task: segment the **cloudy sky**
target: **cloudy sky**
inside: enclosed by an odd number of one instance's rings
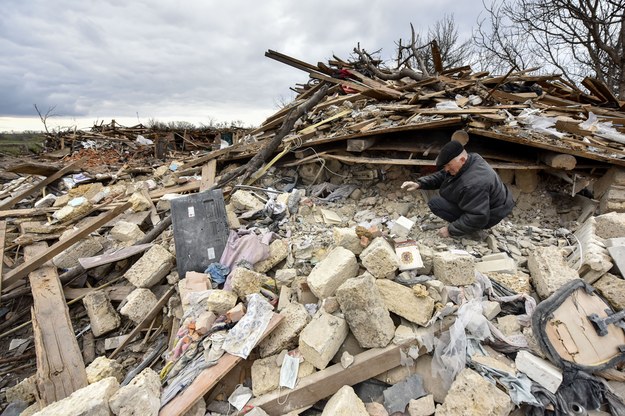
[[[382,58],[389,58],[394,53],[394,40],[410,38],[410,23],[423,32],[446,14],[453,15],[462,38],[469,37],[482,8],[482,0],[300,0],[230,1],[198,0],[3,0],[0,15],[0,131],[39,130],[43,128],[34,108],[34,103],[44,113],[54,107],[48,126],[88,128],[98,121],[110,122],[113,118],[125,125],[158,121],[187,121],[197,125],[240,120],[247,126],[258,125],[293,97],[289,87],[308,81],[307,73],[265,57],[264,52],[271,49],[313,64],[330,59],[334,54],[346,60],[358,42],[369,52],[382,48]]]

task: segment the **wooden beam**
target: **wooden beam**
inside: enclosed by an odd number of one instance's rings
[[[82,165],[85,161],[85,159],[81,159],[68,165],[54,174],[50,176],[5,202],[0,205],[0,210],[9,209],[26,197],[42,189],[49,184],[50,184],[59,179],[67,173]]]
[[[384,348],[374,348],[354,356],[354,362],[346,369],[339,363],[300,379],[294,389],[281,389],[251,400],[248,404],[255,407],[259,407],[272,416],[284,415],[291,411],[299,409],[312,404],[333,394],[345,385],[354,385],[398,366],[401,364],[401,346],[392,344]]]
[[[214,366],[204,369],[185,390],[160,409],[159,416],[176,416],[183,415],[200,399],[206,394],[243,359],[240,357],[225,353]],[[275,329],[277,325],[281,322],[284,316],[274,313],[265,331],[261,337],[259,342]]]
[[[40,396],[44,406],[67,397],[75,391],[88,385],[86,372],[81,352],[76,339],[58,276],[55,265],[45,264],[30,273],[29,277],[33,298],[32,317],[35,348],[37,359],[37,384]],[[38,243],[24,248],[26,262],[31,262],[45,255],[48,251],[47,243]]]
[[[66,238],[59,241],[50,247],[44,252],[33,257],[8,273],[4,276],[3,281],[4,285],[7,286],[24,277],[41,266],[56,255],[70,247],[79,240],[96,230],[127,209],[131,207],[131,203],[127,202],[120,206],[95,218],[82,228],[77,230]]]
[[[196,191],[200,189],[201,181],[194,180],[178,186],[164,188],[153,191],[149,193],[150,198],[159,198],[166,194],[173,193],[180,193],[185,192]]]

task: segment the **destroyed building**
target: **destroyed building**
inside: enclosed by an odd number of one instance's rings
[[[624,330],[625,172],[625,105],[595,78],[584,79],[584,91],[556,76],[521,71],[495,76],[466,67],[443,70],[430,77],[413,72],[385,73],[364,58],[348,62],[337,58],[313,65],[271,50],[265,55],[309,74],[310,82],[295,87],[298,97],[255,129],[167,130],[99,124],[88,131],[68,131],[48,136],[48,150],[38,162],[5,163],[0,194],[0,238],[3,255],[0,314],[0,399],[2,414],[71,415],[504,415],[625,414]],[[486,238],[440,238],[436,231],[445,224],[428,211],[427,202],[433,191],[402,191],[401,182],[433,172],[439,151],[457,129],[470,134],[465,149],[483,156],[513,192],[516,205],[511,215],[488,231]]]

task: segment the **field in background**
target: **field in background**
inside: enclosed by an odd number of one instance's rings
[[[44,133],[31,133],[25,132],[23,133],[0,133],[0,154],[15,156],[26,155],[41,152],[45,138]]]

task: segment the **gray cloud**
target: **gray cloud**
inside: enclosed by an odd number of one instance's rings
[[[417,30],[423,30],[447,14],[453,13],[462,36],[468,36],[482,7],[481,1],[423,0],[416,1],[348,0],[337,2],[324,0],[295,2],[283,0],[218,2],[213,0],[181,1],[153,0],[133,1],[23,0],[4,0],[0,23],[0,117],[35,116],[33,103],[43,109],[56,106],[55,113],[79,118],[112,117],[129,117],[156,118],[169,116],[218,118],[258,123],[277,110],[276,103],[291,96],[290,87],[308,81],[305,73],[264,57],[266,49],[273,49],[311,63],[325,61],[334,54],[346,60],[357,43],[369,51],[383,48],[383,58],[391,57],[396,39],[409,38],[411,21]]]

